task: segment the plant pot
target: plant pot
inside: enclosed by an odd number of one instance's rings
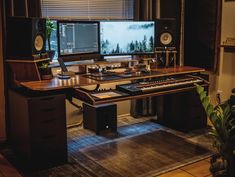
[[[53,78],[54,77],[50,74],[51,75],[41,75],[41,79],[44,80],[48,80]]]
[[[219,154],[215,154],[213,155],[212,156],[210,162],[211,162],[210,171],[213,177],[228,177],[228,172],[226,171],[226,167],[225,167],[226,165]]]
[[[41,79],[45,80],[48,79],[52,79],[52,77],[53,77],[51,72],[51,68],[40,68]]]
[[[235,157],[232,158],[227,161],[222,161],[221,156],[217,154],[211,157],[211,163],[210,170],[212,174],[213,177],[235,177]]]
[[[47,52],[48,54],[48,56],[52,62],[53,58],[54,59],[55,54],[55,50],[48,50]]]
[[[235,177],[235,157],[233,157],[229,160],[228,165],[229,176],[231,177]]]

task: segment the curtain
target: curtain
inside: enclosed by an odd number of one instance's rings
[[[40,0],[7,0],[6,3],[6,16],[13,16],[30,17],[41,17],[41,7]]]
[[[155,20],[158,16],[159,13],[157,9],[158,9],[158,0],[135,0],[134,5],[134,20],[146,20],[144,21],[151,20]],[[131,108],[130,112],[131,116],[135,117],[135,118],[143,116],[155,116],[156,114],[156,107],[158,100],[157,101],[156,97],[146,97],[148,98],[133,100],[131,102]]]
[[[134,19],[137,20],[155,20],[157,18],[158,14],[158,9],[157,11],[158,5],[159,0],[135,0],[134,5]]]

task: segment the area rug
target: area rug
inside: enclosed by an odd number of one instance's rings
[[[81,151],[86,157],[112,172],[114,176],[154,176],[167,171],[171,169],[179,167],[202,159],[211,155],[211,151],[197,145],[195,145],[188,141],[171,133],[161,130],[157,131],[123,139],[95,146],[81,150]]]
[[[156,176],[160,174],[180,167],[200,160],[206,158],[212,154],[212,151],[188,140],[188,138],[180,136],[183,134],[162,127],[158,124],[148,121],[120,127],[118,129],[118,135],[114,136],[98,136],[84,129],[68,129],[68,163],[63,165],[52,168],[36,171],[30,171],[26,168],[22,168],[15,158],[14,154],[10,148],[5,148],[5,151],[1,151],[7,158],[21,173],[25,177],[117,177]]]

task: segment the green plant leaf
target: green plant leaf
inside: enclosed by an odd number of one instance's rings
[[[48,63],[41,63],[43,64],[39,67],[44,69],[48,68]]]
[[[235,125],[235,118],[230,118],[227,122],[229,127],[233,127],[231,126]]]
[[[214,126],[217,118],[216,113],[213,109],[213,112],[210,114],[209,118],[213,125]]]
[[[231,110],[229,104],[226,104],[225,108],[224,109],[224,118],[226,122],[230,117],[231,115]]]
[[[56,30],[56,27],[53,22],[49,19],[47,19],[46,22],[46,38],[49,39],[51,35],[52,32]]]
[[[209,104],[207,107],[206,111],[209,118],[211,116],[214,111],[214,109],[213,105]]]
[[[235,136],[235,125],[233,125],[228,131],[230,135],[228,136],[232,137]]]
[[[215,106],[215,107],[211,104],[209,96],[207,96],[207,94],[204,90],[204,88],[196,84],[195,85],[198,93],[203,106],[213,126],[209,134],[213,137],[214,141],[213,145],[215,146],[222,157],[224,159],[229,159],[231,155],[232,150],[234,150],[235,146],[235,123],[234,119],[231,119],[231,110],[229,105],[228,102]]]
[[[198,93],[200,94],[204,91],[204,87],[201,86],[197,84],[195,84],[196,88]]]
[[[205,91],[203,92],[201,92],[200,96],[200,100],[203,100],[206,96],[207,98],[207,95]]]
[[[205,109],[206,111],[207,109],[207,108],[210,102],[209,97],[204,97],[202,101],[203,106]]]

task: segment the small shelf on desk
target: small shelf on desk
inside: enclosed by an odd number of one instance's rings
[[[40,81],[42,80],[39,68],[42,64],[43,63],[49,63],[50,59],[51,58],[43,58],[31,60],[27,59],[22,59],[8,58],[6,61],[6,62],[10,67],[11,68],[12,76],[14,76],[14,80],[23,81]]]
[[[218,47],[223,47],[225,52],[230,52],[235,53],[235,45],[229,45],[223,44]]]
[[[45,61],[49,61],[51,59],[49,58],[46,58],[42,59],[31,60],[27,60],[13,59],[7,59],[6,62],[9,63],[36,63]]]
[[[86,66],[91,65],[104,65],[118,63],[122,63],[137,62],[138,60],[131,59],[129,60],[123,60],[117,59],[119,60],[115,59],[117,60],[113,59],[115,60],[102,61],[86,60],[82,61],[78,61],[64,62],[66,66],[81,66],[88,65]],[[59,63],[57,62],[54,63],[49,65],[49,67],[53,68],[55,67],[59,67]]]

